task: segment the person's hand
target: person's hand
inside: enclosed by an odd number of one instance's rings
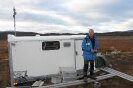
[[[94,53],[97,53],[98,52],[96,48],[94,51]]]
[[[91,49],[91,53],[97,53],[97,49]]]
[[[91,53],[94,53],[94,49],[91,49]]]

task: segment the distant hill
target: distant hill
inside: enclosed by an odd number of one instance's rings
[[[33,32],[21,32],[17,31],[16,33],[16,36],[34,36],[38,34],[41,36],[48,36],[53,35],[51,36],[62,35],[80,35],[82,34],[78,34],[64,33],[51,33],[41,34]],[[7,39],[7,35],[10,34],[15,35],[15,33],[12,31],[3,31],[5,32],[0,32],[0,40]]]
[[[20,32],[18,31],[16,32],[17,36],[34,36],[38,34],[41,36],[47,36],[54,35],[52,36],[57,35],[86,35],[87,33],[71,34],[72,33],[51,33],[41,34],[33,32]],[[96,33],[97,36],[133,36],[133,30],[130,30],[126,31],[122,31],[112,32],[100,33]],[[0,33],[0,40],[7,39],[7,35],[10,34],[14,35],[14,32],[12,31],[3,31],[1,32]]]
[[[127,30],[129,31],[125,31],[128,32],[133,32],[133,30]]]
[[[103,33],[99,33],[96,35],[103,36],[133,36],[133,30],[129,30],[127,31],[122,31],[110,32]]]
[[[99,33],[94,33],[98,36],[133,36],[133,30],[130,30],[126,31],[119,31],[111,32]],[[86,33],[78,33],[81,34],[88,34]]]
[[[118,36],[133,36],[133,30],[130,30],[126,31],[117,32],[113,32],[111,33],[115,35],[116,34]]]
[[[12,31],[3,31],[5,32],[0,32],[0,40],[5,39],[7,39],[7,35],[10,34],[14,35],[14,32]],[[17,36],[33,36],[37,34],[38,33],[28,32],[17,32]]]

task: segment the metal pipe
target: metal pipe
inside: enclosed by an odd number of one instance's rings
[[[16,20],[15,18],[16,14],[16,10],[14,6],[13,8],[13,12],[14,24],[14,34],[16,37]]]

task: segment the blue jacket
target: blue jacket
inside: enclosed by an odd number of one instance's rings
[[[91,52],[92,46],[91,40],[89,39],[89,35],[88,35],[83,39],[82,44],[83,55],[84,59],[89,60],[95,60],[96,58],[96,53],[93,53]],[[94,49],[98,49],[99,46],[98,43],[96,36],[94,35],[95,44]]]

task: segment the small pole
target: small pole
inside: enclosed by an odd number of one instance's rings
[[[14,6],[13,8],[13,12],[14,24],[14,33],[16,37],[16,22],[15,18],[16,14],[16,10]]]

